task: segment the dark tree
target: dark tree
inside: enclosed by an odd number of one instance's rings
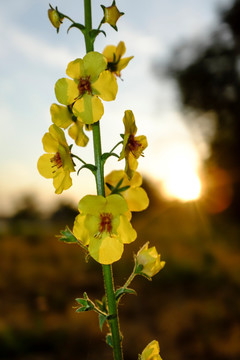
[[[201,114],[212,112],[216,113],[216,131],[210,145],[211,149],[211,155],[206,164],[206,168],[210,163],[215,164],[227,171],[233,182],[234,192],[234,196],[231,208],[231,214],[239,214],[240,208],[240,0],[235,0],[230,9],[224,10],[220,13],[220,23],[216,30],[210,34],[208,39],[198,39],[190,43],[182,45],[175,50],[167,70],[168,74],[176,80],[180,93],[181,101],[185,109],[194,110],[196,113]],[[187,64],[182,60],[186,58],[186,54],[192,54]]]

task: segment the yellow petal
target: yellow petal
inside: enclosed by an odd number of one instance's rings
[[[86,216],[79,214],[75,219],[73,229],[73,233],[75,237],[85,245],[88,245],[89,243],[89,233],[86,227],[85,226],[85,222]]]
[[[37,165],[38,170],[41,175],[46,178],[53,178],[54,175],[53,170],[52,164],[50,160],[53,156],[52,154],[43,154],[39,159]]]
[[[54,124],[49,127],[49,132],[53,137],[53,138],[57,140],[59,144],[63,145],[66,149],[68,149],[68,145],[65,136],[64,131],[60,128]]]
[[[106,199],[106,203],[105,210],[103,210],[107,213],[111,213],[114,216],[116,216],[120,214],[124,214],[128,209],[127,204],[123,197],[122,196],[117,194],[112,194],[114,195],[109,195]]]
[[[100,218],[99,214],[96,215],[88,214],[84,216],[86,217],[85,223],[85,226],[88,231],[90,237],[95,237],[99,235],[99,230]]]
[[[135,172],[133,177],[132,178],[130,182],[132,188],[133,187],[140,187],[142,184],[142,177],[140,173],[139,172]]]
[[[56,82],[55,87],[55,93],[56,97],[59,102],[60,103],[64,105],[70,105],[76,100],[79,95],[79,91],[77,85],[73,80],[66,78],[61,78]]]
[[[100,53],[96,52],[89,52],[83,57],[84,67],[86,75],[90,75],[90,79],[91,83],[95,82],[99,76],[101,72],[105,70],[107,67],[107,61],[104,56]]]
[[[135,187],[137,188],[131,188],[127,189],[124,193],[124,197],[126,200],[128,204],[128,207],[130,211],[141,211],[147,208],[149,204],[149,199],[144,189],[140,187]]]
[[[145,151],[144,150],[148,145],[147,139],[146,136],[142,135],[135,137],[135,141],[139,142],[141,145],[141,151]]]
[[[160,351],[159,344],[156,340],[154,340],[146,346],[141,355],[141,360],[162,360],[159,354]]]
[[[81,121],[76,121],[76,123],[75,123],[69,128],[68,132],[71,138],[75,140],[75,142],[78,146],[82,146],[82,147],[86,146],[89,140],[89,139],[85,134],[83,131],[83,123],[79,122]]]
[[[106,198],[102,197],[104,196],[92,195],[86,195],[80,200],[78,208],[82,214],[89,214],[97,216],[100,214],[98,213],[104,212],[105,207],[106,203]]]
[[[112,62],[116,59],[114,59],[114,54],[116,54],[116,46],[112,45],[109,45],[105,47],[103,51],[103,55],[107,58],[108,62]]]
[[[111,264],[115,262],[121,258],[123,251],[123,245],[121,241],[120,241],[118,237],[104,236],[103,236],[99,238],[93,237],[90,239],[89,248],[89,252],[92,257],[98,262],[102,264]]]
[[[131,179],[133,177],[134,173],[138,166],[138,162],[132,153],[130,152],[127,157],[125,167],[125,171],[129,179]]]
[[[135,118],[133,112],[130,110],[126,110],[124,116],[123,121],[125,128],[125,133],[127,134],[131,134],[135,135],[137,131],[137,128],[135,122]]]
[[[73,106],[73,111],[74,115],[84,123],[87,124],[91,124],[100,120],[104,112],[104,109],[101,101],[97,96],[87,95],[89,94],[85,94],[78,100],[77,100]]]
[[[45,133],[42,139],[43,147],[46,152],[54,154],[55,153],[58,151],[59,142],[58,141],[53,135],[48,132],[49,133]]]
[[[116,49],[116,58],[117,60],[122,57],[125,53],[126,51],[126,47],[124,42],[122,41],[120,41],[117,46]]]
[[[84,66],[84,61],[81,59],[79,58],[69,63],[66,70],[66,73],[70,78],[78,80],[82,77],[86,76],[86,74]]]
[[[62,162],[62,166],[64,171],[74,172],[75,171],[71,155],[69,151],[68,146],[67,148],[59,144],[58,151]]]
[[[119,72],[125,68],[128,64],[129,62],[133,57],[133,56],[129,57],[120,59],[119,63],[117,64],[117,68],[118,72]]]
[[[128,142],[130,135],[129,133],[128,133],[124,135],[123,146],[123,147],[118,160],[121,160],[126,157],[127,153],[127,148]]]
[[[54,124],[60,127],[65,129],[71,125],[72,123],[72,115],[71,113],[66,106],[59,105],[54,103],[53,105],[52,103],[50,110],[52,121]]]
[[[117,81],[114,75],[109,71],[103,71],[100,75],[97,81],[92,84],[92,90],[94,94],[99,96],[100,97],[105,101],[111,101],[115,99],[116,97],[117,92],[118,88]]]
[[[133,228],[131,224],[128,220],[126,216],[122,215],[121,217],[120,215],[120,223],[118,229],[118,233],[122,242],[125,243],[130,243],[134,241],[136,239],[137,235],[136,231]]]
[[[63,190],[66,190],[72,186],[72,180],[70,176],[70,173],[62,170],[62,168],[58,170],[57,170],[54,176],[53,180],[53,184],[55,188],[55,193],[57,194],[61,194]]]

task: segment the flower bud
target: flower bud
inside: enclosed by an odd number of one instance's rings
[[[57,30],[57,32],[58,32],[63,19],[64,19],[64,16],[58,12],[57,7],[55,8],[57,9],[52,8],[51,4],[50,6],[50,9],[48,11],[48,15],[49,19],[52,24]]]
[[[145,348],[142,353],[139,357],[139,360],[162,360],[162,359],[159,353],[160,351],[159,345],[158,341],[154,340],[148,344]]]
[[[149,241],[138,251],[136,258],[137,270],[138,268],[137,273],[141,275],[145,276],[148,278],[150,278],[156,274],[164,267],[165,263],[165,262],[160,260],[160,255],[157,251],[155,247],[148,248]]]
[[[124,13],[120,12],[115,4],[115,0],[113,0],[113,2],[111,6],[110,7],[106,7],[102,5],[101,6],[104,12],[104,17],[102,22],[110,24],[116,31],[117,29],[117,28],[116,24],[118,20]]]

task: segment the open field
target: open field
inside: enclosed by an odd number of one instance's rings
[[[120,306],[121,329],[124,335],[125,360],[134,360],[148,342],[155,338],[159,341],[163,360],[240,360],[240,226],[218,217],[210,218],[193,204],[182,205],[177,203],[166,204],[156,202],[149,210],[134,216],[133,223],[138,233],[138,239],[132,244],[126,246],[123,258],[119,263],[114,264],[115,285],[120,286],[126,279],[132,268],[132,256],[147,240],[156,246],[166,264],[165,268],[150,282],[143,278],[136,278],[132,284],[139,296],[128,295],[124,297]],[[16,219],[7,222],[0,238],[0,359],[35,360],[59,360],[80,359],[93,360],[101,358],[105,360],[112,359],[111,351],[105,344],[104,339],[107,329],[99,330],[97,316],[93,313],[76,314],[73,308],[76,304],[74,299],[81,296],[85,290],[91,298],[101,298],[103,294],[101,267],[91,259],[86,263],[80,249],[74,245],[67,245],[59,242],[55,236],[67,223],[55,217],[54,222],[47,219]],[[73,220],[69,215],[66,221],[71,228]]]

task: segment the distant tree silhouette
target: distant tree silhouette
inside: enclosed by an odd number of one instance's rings
[[[220,23],[218,27],[209,37],[206,45],[205,39],[195,41],[189,44],[182,45],[174,50],[172,59],[167,67],[167,73],[176,80],[180,93],[182,103],[185,109],[189,109],[201,114],[213,111],[216,115],[216,128],[215,135],[210,144],[211,150],[211,155],[206,165],[215,164],[224,169],[229,173],[233,182],[234,194],[231,210],[234,214],[239,214],[240,208],[240,94],[240,0],[235,0],[231,8],[220,13]],[[182,60],[187,52],[193,55],[188,65]]]
[[[54,222],[63,223],[64,225],[68,224],[68,226],[72,226],[75,218],[79,213],[77,209],[70,203],[59,203],[59,204],[56,210],[51,214],[50,219],[50,220]]]
[[[19,220],[35,220],[40,218],[41,214],[37,204],[37,202],[34,195],[32,194],[24,194],[16,205],[16,210],[12,216],[12,220],[14,221]]]

